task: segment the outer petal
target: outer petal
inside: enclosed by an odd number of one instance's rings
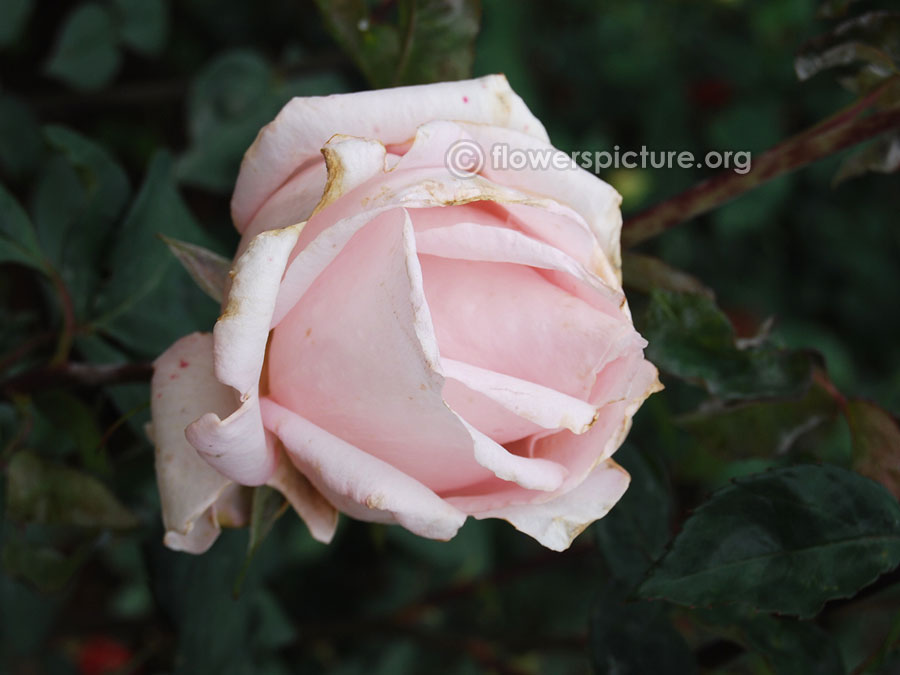
[[[539,504],[556,499],[579,487],[596,466],[611,457],[621,444],[630,428],[632,418],[644,400],[651,394],[661,389],[655,367],[643,359],[640,349],[634,348],[632,352],[618,358],[606,367],[606,377],[600,377],[590,398],[591,403],[601,406],[593,426],[583,434],[577,435],[565,430],[538,434],[509,445],[510,449],[523,456],[550,459],[565,466],[569,472],[563,484],[552,493],[529,490],[494,479],[445,496],[449,501],[462,510],[477,517],[512,505],[522,506]]]
[[[219,472],[244,485],[264,484],[275,470],[276,454],[273,447],[267,443],[259,412],[258,385],[262,370],[271,319],[282,275],[289,255],[295,244],[302,224],[279,230],[266,232],[257,237],[235,265],[233,281],[224,312],[217,323],[214,332],[215,373],[218,381],[235,388],[240,394],[241,406],[224,419],[216,412],[208,412],[187,429],[187,439]]]
[[[467,517],[420,483],[381,460],[340,439],[270,400],[263,399],[262,410],[266,426],[280,438],[296,466],[323,492],[334,496],[336,506],[355,518],[380,522],[396,522],[418,535],[430,538],[447,540],[453,537]]]
[[[338,514],[334,507],[313,487],[305,476],[299,472],[283,453],[279,453],[279,462],[274,472],[268,481],[268,485],[277,489],[282,493],[308,527],[313,538],[323,543],[329,543],[333,537],[337,526]]]
[[[625,492],[630,481],[629,474],[612,460],[607,460],[597,466],[578,487],[545,503],[508,506],[475,514],[476,519],[500,518],[508,521],[517,529],[531,536],[544,546],[556,551],[562,551],[568,548],[575,537],[594,521],[605,516]]]
[[[504,185],[515,185],[517,189],[550,198],[573,209],[584,218],[599,243],[602,254],[593,258],[592,271],[610,283],[610,271],[621,284],[621,261],[620,238],[622,219],[620,207],[621,197],[610,185],[568,160],[568,170],[535,168],[519,171],[487,162],[483,174],[486,178]],[[559,158],[562,154],[542,139],[538,139],[511,129],[488,129],[479,125],[465,124],[463,126],[477,142],[485,146],[504,143],[509,149],[546,156],[555,151]]]
[[[232,482],[203,460],[185,438],[185,427],[202,414],[211,411],[224,414],[235,406],[234,391],[218,382],[213,373],[212,335],[196,333],[180,339],[156,360],[151,386],[152,398],[153,437],[156,445],[156,472],[162,507],[163,521],[166,529],[165,544],[171,548],[197,553],[207,550],[219,534],[219,526],[212,507]]]
[[[263,129],[244,157],[232,201],[232,216],[237,227],[241,232],[266,199],[298,170],[317,162],[320,149],[334,133],[378,139],[386,144],[400,144],[411,138],[419,125],[434,119],[456,119],[511,128],[546,140],[544,128],[511,89],[503,75],[493,75],[479,79],[322,97],[295,98],[285,106],[273,122]]]
[[[621,286],[619,238],[622,223],[620,208],[621,198],[613,188],[592,174],[579,167],[564,153],[554,148],[547,141],[506,128],[439,120],[424,125],[418,129],[415,143],[396,165],[396,170],[425,169],[452,163],[457,143],[465,143],[481,149],[484,160],[479,175],[497,184],[512,187],[524,193],[548,198],[571,210],[535,218],[514,205],[507,209],[526,233],[535,235],[582,262],[605,281],[615,286]],[[509,156],[530,158],[523,168],[510,161]]]

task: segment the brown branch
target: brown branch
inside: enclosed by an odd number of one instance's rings
[[[624,247],[634,246],[672,227],[709,211],[769,181],[852,146],[871,139],[891,129],[900,127],[900,109],[895,108],[863,116],[889,88],[897,86],[898,78],[892,78],[869,95],[821,123],[783,142],[754,159],[751,170],[744,174],[726,170],[674,197],[648,209],[625,222],[623,226],[622,243]]]
[[[31,370],[11,378],[0,384],[0,390],[6,396],[10,397],[15,394],[22,394],[53,386],[76,386],[95,387],[133,382],[148,382],[152,376],[153,368],[151,363],[139,362],[124,364],[101,364],[67,363],[56,365],[49,365]]]

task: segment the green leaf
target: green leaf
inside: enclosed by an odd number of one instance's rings
[[[65,554],[50,546],[28,542],[22,537],[7,532],[1,554],[3,570],[12,577],[26,581],[39,590],[47,593],[60,590],[67,584],[86,561],[93,547],[92,542],[84,542],[73,552]]]
[[[26,24],[33,8],[34,0],[5,0],[0,6],[0,47],[6,47],[14,45],[22,33],[22,30]]]
[[[131,189],[125,172],[104,149],[77,133],[59,126],[46,126],[43,131],[48,144],[57,153],[44,166],[31,199],[31,210],[45,256],[64,281],[75,304],[76,315],[82,319],[86,315],[108,255],[108,237],[130,196]]]
[[[844,409],[851,431],[853,454],[853,468],[861,474],[881,483],[900,500],[900,427],[896,418],[885,410],[872,403],[858,399],[849,401]]]
[[[618,675],[689,675],[698,671],[693,655],[682,637],[674,628],[661,603],[625,602],[622,591],[611,587],[606,589],[595,604],[591,617],[589,643],[591,660],[596,673],[614,673]]]
[[[201,556],[188,556],[156,547],[152,552],[152,571],[157,602],[178,628],[175,675],[192,675],[196,673],[225,673],[234,674],[255,672],[254,663],[259,660],[252,647],[258,634],[260,571],[258,564],[251,568],[245,581],[243,594],[236,598],[231,593],[233,583],[243,564],[246,538],[242,532],[224,530],[211,550]]]
[[[118,33],[122,42],[141,54],[152,56],[159,54],[165,45],[168,28],[168,14],[165,0],[114,0],[114,7],[118,21]]]
[[[832,466],[805,465],[774,470],[739,479],[716,493],[689,518],[671,548],[638,589],[642,597],[663,599],[689,606],[741,605],[764,611],[808,617],[815,615],[827,600],[848,597],[900,563],[900,504],[881,486],[855,473]]]
[[[137,520],[118,500],[106,486],[95,478],[72,468],[48,461],[29,451],[21,451],[14,455],[7,468],[6,510],[9,517],[19,522],[60,524],[86,528],[127,529],[137,526]]]
[[[623,498],[609,514],[593,526],[599,547],[612,573],[632,587],[643,577],[648,567],[661,556],[671,535],[670,525],[671,513],[671,489],[665,473],[665,467],[658,461],[634,447],[628,446],[617,451],[616,460],[631,474],[631,483]]]
[[[31,437],[33,447],[50,448],[54,457],[61,457],[72,451],[77,452],[82,466],[93,472],[103,473],[109,470],[106,456],[102,454],[100,446],[102,435],[95,412],[82,399],[62,390],[45,390],[34,395],[33,401],[38,414]]]
[[[366,0],[316,0],[330,31],[340,46],[348,53],[372,85],[377,88],[393,86],[464,79],[470,76],[474,59],[474,40],[478,33],[481,10],[480,0],[403,0],[397,4],[397,16],[383,18],[370,11]]]
[[[233,189],[242,157],[261,127],[269,122],[292,96],[333,93],[342,87],[331,77],[308,77],[286,81],[276,76],[267,62],[257,53],[246,50],[233,50],[220,55],[205,67],[192,83],[188,99],[188,128],[190,147],[178,160],[177,172],[179,180],[209,190],[226,193]]]
[[[14,262],[29,266],[40,271],[46,271],[46,265],[35,230],[28,216],[15,199],[4,186],[0,183],[0,262]]]
[[[105,7],[96,3],[86,3],[76,8],[68,17],[58,38],[53,52],[46,66],[47,73],[58,78],[75,89],[86,91],[100,89],[112,80],[119,68],[121,58],[116,43],[116,33],[112,17]]]
[[[648,358],[663,370],[684,379],[702,384],[712,395],[727,399],[801,396],[811,381],[813,359],[810,353],[780,349],[765,343],[739,347],[736,342],[733,328],[730,322],[709,297],[694,294],[678,293],[658,289],[652,292],[642,331],[649,344],[647,351]]]
[[[19,99],[4,92],[0,97],[0,169],[13,179],[21,179],[32,173],[39,163],[43,149],[43,141],[37,120],[28,107]]]
[[[181,335],[199,329],[208,329],[214,322],[217,310],[194,286],[186,273],[179,269],[159,235],[209,244],[211,240],[195,221],[177,191],[173,180],[171,158],[160,152],[152,161],[146,179],[124,222],[118,229],[115,242],[109,255],[111,262],[110,276],[96,302],[94,326],[111,335],[136,353],[155,356]]]
[[[812,675],[843,675],[848,672],[844,665],[842,656],[833,637],[813,622],[783,617],[778,618],[768,615],[729,607],[711,610],[695,610],[689,615],[718,634],[745,647],[748,651],[760,655],[774,673],[802,673]]]
[[[201,289],[220,305],[223,301],[228,282],[231,263],[229,259],[203,247],[164,236],[160,236],[172,253]]]
[[[847,671],[835,642],[828,634],[814,623],[778,618],[759,614],[739,622],[739,638],[749,649],[762,655],[775,673],[803,673],[809,675],[844,675]]]

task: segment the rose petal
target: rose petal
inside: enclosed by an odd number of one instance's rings
[[[433,227],[416,232],[417,251],[441,257],[477,261],[514,263],[558,272],[572,277],[572,282],[566,290],[572,289],[576,281],[586,288],[572,293],[612,316],[621,317],[625,294],[600,279],[563,251],[508,227],[490,226],[480,223],[458,221],[454,224],[442,227]],[[414,225],[418,215],[414,214]]]
[[[516,264],[477,262],[420,255],[425,294],[432,312],[442,356],[531,382],[586,401],[597,373],[604,365],[618,355],[617,350],[623,339],[634,334],[634,330],[621,313],[615,318],[599,311],[549,282],[535,269]]]
[[[564,466],[550,460],[520,456],[512,453],[473,426],[457,414],[457,416],[471,436],[474,446],[475,459],[482,466],[491,470],[497,478],[510,482],[527,490],[553,491],[563,483],[568,472]]]
[[[153,422],[153,436],[156,447],[156,470],[164,525],[167,532],[165,543],[171,548],[199,553],[209,548],[218,535],[219,528],[215,518],[211,517],[211,507],[232,482],[202,460],[185,438],[185,427],[202,414],[211,410],[223,414],[234,408],[236,396],[233,390],[217,381],[213,372],[213,337],[208,334],[194,333],[179,340],[156,360],[151,385],[151,407]]]
[[[590,400],[593,404],[602,406],[592,427],[584,434],[576,435],[568,431],[544,432],[507,445],[510,450],[522,456],[549,459],[566,467],[568,471],[565,481],[552,493],[529,490],[494,479],[444,495],[448,500],[465,512],[474,515],[513,505],[539,504],[558,497],[577,487],[598,464],[610,457],[621,444],[628,432],[633,415],[648,396],[661,388],[655,367],[643,359],[640,349],[636,349],[608,364],[616,384],[611,388],[600,377]]]
[[[288,258],[302,226],[298,225],[260,234],[237,261],[233,273],[233,280],[224,311],[214,328],[214,356],[216,377],[220,382],[235,388],[240,394],[242,405],[224,419],[216,412],[208,412],[188,427],[186,434],[189,441],[217,471],[244,485],[260,485],[265,483],[275,469],[277,457],[273,447],[267,443],[259,413],[258,386],[264,360],[269,327],[281,278]]]
[[[265,201],[242,233],[235,259],[241,256],[254,238],[262,232],[288,227],[308,220],[322,197],[327,178],[327,169],[323,158],[319,157],[315,162],[293,176]]]
[[[594,257],[591,271],[610,283],[609,277],[611,271],[621,284],[621,264],[620,237],[622,222],[620,206],[622,197],[609,185],[591,173],[570,162],[571,168],[567,170],[544,168],[534,165],[521,170],[487,161],[483,173],[486,178],[502,185],[514,186],[519,190],[550,198],[573,209],[584,218],[598,243],[601,254]],[[560,153],[545,141],[512,129],[488,129],[480,125],[460,123],[462,127],[469,133],[476,142],[484,146],[499,144],[505,145],[512,152],[532,153],[536,157],[550,157],[552,152]]]
[[[327,167],[327,183],[322,197],[315,210],[317,212],[325,208],[346,193],[361,185],[370,179],[385,172],[386,151],[384,145],[377,141],[342,135],[334,135],[321,150]]]
[[[349,443],[384,460],[432,489],[447,489],[490,475],[476,463],[468,433],[444,404],[441,394],[444,380],[438,371],[439,355],[422,289],[409,214],[399,208],[385,212],[360,230],[273,332],[269,352],[269,397]]]
[[[336,497],[335,506],[357,519],[381,522],[397,522],[414,533],[424,537],[446,540],[454,536],[467,517],[422,484],[387,463],[338,438],[271,400],[263,399],[262,412],[266,427],[280,438],[295,464],[321,491]]]
[[[568,548],[575,537],[594,521],[605,516],[624,494],[630,481],[629,474],[612,460],[607,460],[597,466],[578,487],[551,500],[538,504],[513,505],[473,514],[476,519],[497,518],[507,520],[518,530],[531,536],[544,546],[556,551],[562,551]]]
[[[507,204],[519,203],[543,208],[550,212],[561,207],[553,202],[524,194],[510,188],[501,187],[478,177],[459,179],[450,177],[444,169],[426,171],[395,171],[386,173],[379,181],[374,196],[369,189],[371,182],[351,192],[328,208],[316,214],[307,222],[298,239],[294,258],[290,262],[285,273],[271,325],[275,327],[306,292],[318,276],[337,256],[353,235],[370,221],[387,210],[400,207],[410,209],[452,206],[486,200]]]
[[[236,226],[241,232],[266,199],[300,167],[317,159],[320,148],[336,133],[378,139],[386,144],[399,144],[411,138],[419,125],[434,119],[456,119],[511,128],[546,139],[544,128],[509,86],[503,75],[493,75],[479,79],[322,97],[295,98],[285,106],[272,123],[263,128],[244,157],[232,201],[232,215]]]
[[[307,526],[314,539],[327,544],[332,540],[338,523],[338,514],[334,507],[322,496],[303,474],[299,472],[287,457],[280,453],[278,464],[267,484],[281,492]]]
[[[586,402],[538,384],[444,357],[441,362],[445,377],[455,379],[473,390],[481,393],[521,417],[547,429],[568,429],[576,434],[584,433],[593,423],[598,408]]]
[[[423,170],[443,167],[455,176],[458,170],[459,151],[474,153],[482,158],[479,175],[497,184],[512,187],[521,192],[551,199],[558,206],[549,212],[537,212],[526,206],[512,204],[506,207],[518,230],[543,240],[574,258],[612,286],[620,286],[619,233],[621,228],[620,197],[609,185],[575,165],[567,155],[554,148],[544,139],[538,139],[507,129],[443,120],[436,120],[423,125],[417,130],[415,141],[407,153],[397,162],[395,170]],[[511,153],[515,156],[533,156],[532,163],[521,167],[508,162]],[[549,162],[554,158],[565,166],[555,169]]]

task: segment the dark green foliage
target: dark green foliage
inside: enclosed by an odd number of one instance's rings
[[[885,489],[854,473],[832,466],[801,465],[738,479],[715,494],[689,518],[671,548],[638,589],[642,597],[662,598],[688,606],[745,605],[758,610],[808,617],[815,615],[829,599],[848,597],[900,563],[900,505]]]

